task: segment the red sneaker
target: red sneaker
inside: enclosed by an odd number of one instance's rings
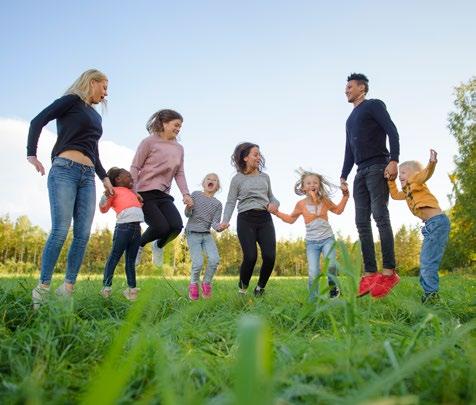
[[[394,271],[392,275],[381,275],[374,286],[370,290],[372,297],[377,298],[382,298],[389,294],[393,288],[400,280],[400,278],[396,272]]]
[[[380,273],[376,272],[376,273],[366,276],[362,276],[359,285],[358,297],[361,297],[369,293],[377,281],[380,276]]]

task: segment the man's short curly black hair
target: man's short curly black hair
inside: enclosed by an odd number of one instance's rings
[[[347,77],[347,81],[355,80],[360,85],[364,85],[365,87],[365,92],[367,95],[369,88],[369,84],[368,86],[369,80],[364,74],[360,73],[352,73]]]

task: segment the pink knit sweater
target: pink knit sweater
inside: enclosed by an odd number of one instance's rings
[[[139,145],[132,163],[130,171],[137,191],[143,191],[158,190],[169,193],[172,181],[174,177],[178,187],[183,195],[189,194],[184,169],[184,151],[182,146],[175,140],[164,140],[154,133],[143,140]]]

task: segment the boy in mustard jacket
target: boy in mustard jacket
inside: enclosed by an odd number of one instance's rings
[[[448,241],[450,226],[450,221],[440,208],[437,200],[429,190],[425,183],[433,174],[437,161],[437,152],[431,148],[429,162],[425,169],[418,161],[407,161],[399,164],[399,178],[403,191],[398,191],[395,181],[388,181],[391,197],[396,200],[406,200],[408,206],[413,214],[423,220],[422,234],[424,238],[420,255],[420,283],[423,289],[422,303],[438,301],[439,281],[438,270]]]

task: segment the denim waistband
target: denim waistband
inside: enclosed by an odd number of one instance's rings
[[[58,156],[57,156],[53,158],[53,164],[56,162],[63,162],[62,166],[74,167],[79,168],[86,171],[91,171],[93,174],[95,170],[94,166],[91,166],[76,162],[70,159]]]
[[[432,222],[443,218],[443,217],[447,218],[446,214],[445,213],[441,213],[441,214],[436,215],[426,220],[423,220],[424,223],[427,224]]]

